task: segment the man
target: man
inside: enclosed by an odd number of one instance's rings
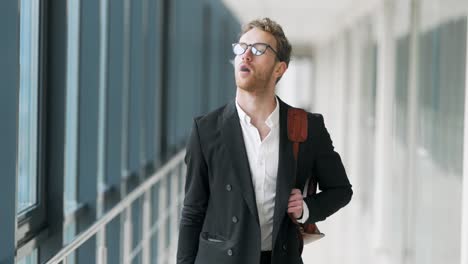
[[[253,21],[244,26],[238,43],[232,45],[235,56],[235,75],[237,91],[235,100],[209,114],[195,119],[186,155],[187,173],[184,205],[181,218],[177,259],[178,264],[271,264],[303,264],[299,250],[299,238],[295,226],[288,213],[303,223],[313,223],[323,220],[347,204],[352,197],[352,190],[339,155],[335,151],[321,115],[308,113],[308,140],[300,145],[297,166],[297,178],[294,183],[295,162],[292,145],[288,139],[287,122],[287,112],[290,107],[275,96],[275,86],[288,67],[291,47],[280,26],[271,20],[267,18]],[[301,193],[306,181],[312,175],[316,177],[321,192],[304,200]]]

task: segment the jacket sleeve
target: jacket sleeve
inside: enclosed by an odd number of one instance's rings
[[[198,129],[197,122],[195,119],[190,138],[187,146],[187,150],[185,158],[185,162],[187,166],[186,182],[185,187],[185,195],[180,224],[178,245],[177,260],[177,264],[193,264],[197,255],[199,240],[199,236],[202,228],[209,199],[209,192],[208,171],[206,162],[203,155],[200,143],[200,139]]]
[[[325,126],[323,116],[318,114],[317,122],[319,131],[317,141],[317,154],[314,163],[312,175],[316,177],[320,192],[315,195],[305,198],[309,211],[309,217],[306,222],[311,223],[322,221],[350,202],[353,193],[352,189],[339,154],[335,151],[329,134]]]

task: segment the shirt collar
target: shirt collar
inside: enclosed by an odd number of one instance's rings
[[[276,127],[279,123],[279,102],[276,96],[275,97],[276,105],[274,110],[273,111],[268,117],[265,122],[266,125],[271,128]],[[243,110],[238,103],[236,98],[235,102],[238,115],[241,122],[243,122],[248,125],[251,125],[251,119]]]

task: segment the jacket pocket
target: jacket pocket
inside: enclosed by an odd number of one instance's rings
[[[205,242],[218,243],[222,243],[226,241],[227,240],[223,237],[219,235],[215,234],[211,234],[207,232],[202,232],[200,235],[200,239],[203,240],[207,241]]]
[[[196,259],[194,264],[236,264],[240,263],[239,259],[241,256],[239,251],[238,253],[237,241],[229,240],[222,236],[215,234],[204,232],[200,234],[199,246]]]

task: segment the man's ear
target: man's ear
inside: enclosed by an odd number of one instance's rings
[[[283,76],[283,75],[287,69],[288,67],[286,63],[287,62],[280,61],[282,62],[277,63],[275,71],[275,75],[276,73],[277,77],[279,77]]]

